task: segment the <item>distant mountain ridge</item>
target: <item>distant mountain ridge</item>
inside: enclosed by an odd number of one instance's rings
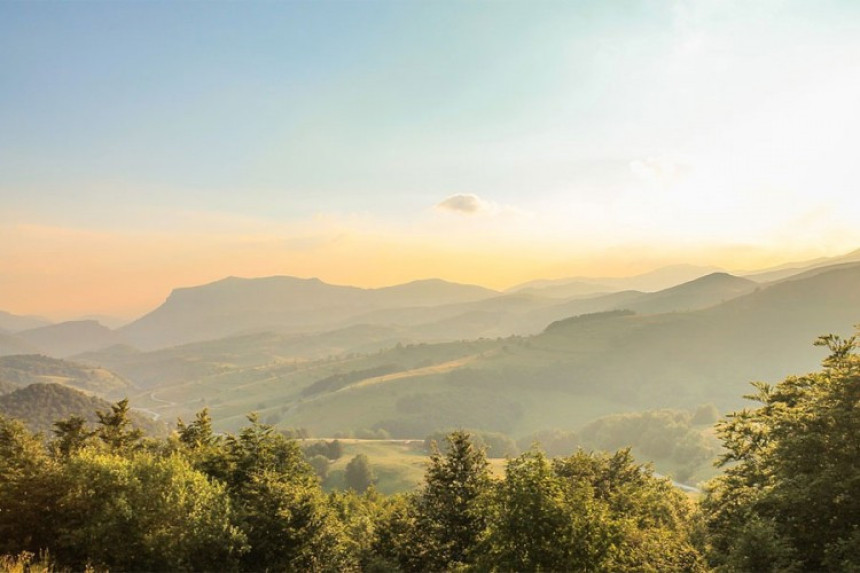
[[[682,264],[663,267],[644,273],[627,277],[576,277],[548,280],[538,280],[524,283],[511,288],[506,292],[519,292],[523,291],[548,296],[564,298],[580,295],[628,290],[651,292],[662,290],[717,272],[724,272],[720,267]],[[589,291],[588,285],[593,285],[593,290]]]
[[[16,315],[5,311],[0,311],[0,332],[5,331],[8,333],[14,333],[30,329],[46,326],[51,324],[51,322],[40,317]]]
[[[303,279],[292,277],[271,277],[248,279],[231,277],[211,284],[174,290],[163,304],[148,314],[118,330],[127,341],[140,348],[149,349],[218,338],[226,336],[269,329],[289,332],[316,331],[344,326],[350,318],[380,308],[416,307],[468,302],[497,295],[496,291],[473,285],[463,285],[434,279],[375,289],[331,285],[316,279]]]
[[[0,355],[42,353],[57,357],[68,357],[120,345],[147,351],[192,343],[267,332],[279,335],[319,335],[361,325],[384,327],[400,341],[437,342],[447,340],[533,334],[541,331],[546,325],[565,316],[626,308],[642,314],[696,310],[754,291],[759,280],[770,279],[759,286],[827,268],[825,262],[847,264],[860,259],[860,249],[844,256],[812,261],[804,268],[790,265],[746,277],[733,276],[708,266],[677,265],[626,278],[584,278],[530,281],[503,293],[478,286],[453,283],[435,278],[375,289],[327,284],[321,280],[281,276],[254,278],[229,277],[208,284],[175,289],[163,304],[134,321],[114,330],[92,320],[78,320],[15,331],[2,327],[4,317],[10,327],[19,328],[40,319],[0,313]],[[385,337],[374,334],[369,346],[377,346]],[[362,340],[350,347],[367,348]],[[323,343],[314,345],[320,351],[330,345]]]
[[[746,272],[740,274],[745,277],[761,283],[773,282],[801,274],[811,270],[842,264],[847,264],[860,262],[860,248],[845,254],[833,257],[823,257],[807,261],[790,263],[767,269]]]
[[[16,336],[31,346],[53,356],[66,357],[95,348],[101,348],[122,342],[121,336],[116,332],[93,320],[83,320],[81,321],[70,321],[19,332]]]
[[[698,311],[640,315],[619,310],[558,321],[539,335],[522,338],[462,342],[463,358],[447,368],[401,376],[403,383],[385,388],[357,381],[352,387],[318,397],[316,403],[291,408],[290,424],[307,425],[316,431],[348,430],[350,422],[343,419],[322,419],[319,412],[344,410],[348,405],[356,411],[353,427],[379,427],[407,438],[441,424],[495,424],[489,428],[514,434],[555,427],[574,428],[605,412],[656,408],[691,408],[710,401],[725,411],[745,406],[740,396],[750,393],[750,380],[773,381],[794,373],[814,371],[824,354],[811,343],[819,336],[829,333],[850,335],[860,320],[860,264],[838,265],[766,286]],[[698,286],[725,283],[744,289],[751,285],[736,277],[716,275],[700,280]],[[489,419],[485,415],[490,400],[502,400],[513,409],[507,417]],[[433,411],[407,409],[404,404],[433,401]],[[377,363],[393,362],[403,354],[393,351],[372,359]],[[413,350],[432,356],[434,347]],[[362,368],[373,364],[369,356]],[[440,352],[452,345],[439,345]],[[348,368],[359,368],[351,361]]]
[[[751,292],[761,286],[757,282],[723,272],[715,272],[686,283],[654,293],[649,292],[625,307],[637,312],[649,314],[695,310],[706,308]]]

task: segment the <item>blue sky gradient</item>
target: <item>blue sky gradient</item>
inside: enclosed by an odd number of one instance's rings
[[[594,262],[613,260],[619,273],[621,256],[606,254],[635,247],[650,265],[692,258],[737,267],[850,250],[860,243],[856,150],[860,145],[860,5],[855,2],[657,0],[608,2],[0,2],[0,239],[0,263],[5,263],[7,309],[35,311],[38,303],[17,290],[50,276],[21,262],[50,253],[89,262],[84,267],[105,277],[127,264],[161,277],[135,309],[161,297],[170,280],[193,282],[244,273],[313,275],[361,284],[415,278],[416,269],[361,276],[331,270],[364,247],[387,254],[372,265],[399,265],[395,252],[437,248],[428,275],[500,286],[535,276],[608,272]],[[214,264],[224,245],[259,245],[272,264],[245,265],[249,250]],[[93,235],[137,253],[100,259],[81,237]],[[200,273],[176,275],[164,253],[175,252]],[[331,265],[297,263],[295,245],[303,245]],[[464,275],[469,261],[449,258],[459,249],[463,256],[497,260]],[[446,197],[469,197],[470,211],[445,208]],[[511,250],[536,263],[511,269]],[[354,246],[338,255],[324,247],[346,239]],[[45,247],[62,235],[62,246]]]

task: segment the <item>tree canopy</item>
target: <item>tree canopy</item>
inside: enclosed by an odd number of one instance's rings
[[[727,451],[721,460],[725,472],[711,484],[703,505],[708,517],[714,564],[727,570],[784,571],[844,571],[860,569],[860,434],[860,358],[857,352],[857,336],[845,339],[830,334],[818,340],[818,344],[830,349],[821,371],[803,376],[791,376],[774,386],[756,382],[756,393],[749,397],[761,405],[731,415],[716,428]]]

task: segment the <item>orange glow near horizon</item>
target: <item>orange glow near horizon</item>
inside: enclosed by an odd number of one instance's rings
[[[163,235],[84,231],[36,226],[22,226],[2,233],[16,236],[14,249],[0,252],[5,277],[0,290],[1,310],[23,315],[38,315],[57,320],[102,314],[131,320],[159,306],[174,288],[200,285],[229,276],[255,277],[278,275],[316,277],[328,283],[373,288],[430,278],[473,284],[501,290],[529,280],[585,276],[630,276],[663,266],[683,263],[718,266],[731,271],[749,270],[817,256],[840,254],[818,250],[782,252],[761,247],[712,247],[665,248],[620,246],[594,251],[501,239],[476,241],[453,238],[444,241],[428,236],[383,234],[351,231],[334,233],[312,240],[269,235]]]

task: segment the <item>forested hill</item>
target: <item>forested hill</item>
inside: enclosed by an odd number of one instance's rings
[[[54,383],[68,386],[110,397],[121,397],[129,392],[131,385],[128,381],[114,373],[103,368],[35,354],[0,356],[0,381],[19,387],[37,383]]]
[[[104,400],[58,384],[46,384],[36,383],[0,396],[0,415],[22,420],[32,432],[42,432],[50,436],[56,421],[66,419],[73,415],[82,417],[92,424],[98,422],[97,411],[110,412],[111,404]],[[162,435],[166,433],[166,426],[138,413],[131,413],[130,419],[134,425],[140,428],[149,435]]]

